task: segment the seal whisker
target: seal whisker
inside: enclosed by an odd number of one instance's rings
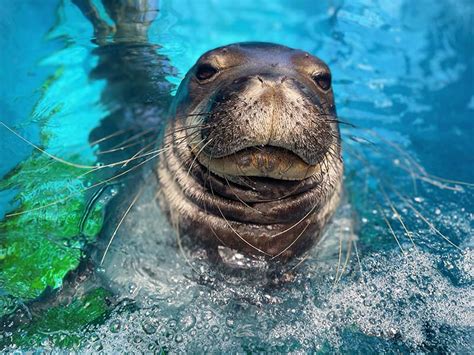
[[[384,142],[388,146],[394,148],[396,152],[397,152],[406,159],[406,163],[413,166],[418,172],[415,172],[407,166],[397,161],[395,165],[400,168],[404,169],[418,179],[442,189],[446,189],[456,191],[460,191],[459,187],[446,185],[449,184],[465,186],[470,188],[474,188],[474,183],[440,177],[428,173],[409,153],[394,142],[388,140],[372,129],[365,128],[356,126],[355,128],[365,131]],[[375,148],[376,144],[365,138],[359,137],[368,143],[370,143],[371,148]],[[394,154],[387,150],[384,151]]]
[[[263,214],[263,212],[251,206],[240,198],[235,191],[235,189],[231,186],[229,181],[228,180],[226,176],[224,176],[224,178],[226,182],[233,194],[242,204],[260,214]]]
[[[113,138],[130,131],[132,130],[132,128],[129,128],[125,129],[120,129],[114,132],[96,140],[91,142],[87,145],[92,146],[93,146]]]
[[[449,190],[459,192],[463,191],[459,185],[463,185],[470,188],[474,187],[474,184],[452,180],[440,178],[437,177],[434,179],[428,174],[424,176],[417,174],[413,170],[402,164],[396,164],[400,169],[404,170],[410,174],[414,178],[420,180],[438,188],[444,190]],[[454,184],[454,186],[447,185],[445,182],[450,184]]]
[[[380,189],[385,199],[389,205],[392,211],[402,226],[407,236],[413,245],[414,248],[417,249],[417,247],[412,236],[412,232],[408,230],[408,229],[403,220],[400,214],[387,194],[382,184],[381,183]]]
[[[122,151],[128,148],[143,144],[143,141],[138,141],[124,145],[121,145],[116,148],[105,150],[100,150],[95,153],[97,155],[103,155],[113,153],[118,151]]]
[[[148,153],[154,154],[158,152],[160,153],[164,152],[168,149],[171,147],[169,147],[161,148],[156,150],[150,151],[147,152],[147,154],[140,155],[141,153],[149,148],[155,144],[153,141],[142,148],[130,158],[126,159],[117,163],[123,163],[123,165],[119,168],[123,168],[128,165],[129,162],[140,158],[149,155]],[[93,169],[77,176],[75,179],[79,179],[85,176],[90,173],[94,172],[101,169],[102,167],[100,166],[95,169]],[[68,188],[67,187],[67,186],[62,190],[60,191],[63,191]]]
[[[310,257],[309,253],[305,253],[307,254],[302,258],[301,259],[298,263],[291,268],[288,272],[294,271],[297,268],[305,261],[309,259]]]
[[[365,277],[364,272],[359,254],[358,248],[357,245],[357,240],[355,239],[354,238],[352,242],[353,244],[357,262],[359,266],[359,270],[362,278],[362,281],[365,285]]]
[[[405,252],[402,247],[399,240],[394,231],[382,207],[377,202],[377,208],[384,221],[388,228],[392,236],[396,242],[404,257],[406,256]],[[369,170],[373,172],[372,166],[369,163],[366,158],[350,150],[348,151],[361,161]],[[399,215],[395,208],[386,194],[384,196],[391,207],[396,216]],[[408,230],[402,220],[397,218],[407,232]],[[416,246],[409,233],[407,233],[412,243]],[[383,186],[379,188],[384,194]]]
[[[89,186],[72,193],[64,198],[59,199],[47,204],[26,210],[17,212],[9,213],[4,216],[7,217],[11,217],[35,211],[49,207],[68,200],[74,196],[80,194],[96,187],[101,186],[122,176],[134,170],[162,154],[162,153],[167,150],[171,147],[167,147],[148,152],[136,157],[127,159],[113,164],[117,165],[118,163],[123,164],[123,168],[127,164],[132,160],[138,159],[147,156],[152,155],[145,160],[124,171],[102,181],[100,181]],[[83,174],[82,176],[88,173]]]
[[[119,174],[113,176],[113,177],[84,188],[69,195],[63,198],[59,199],[47,204],[30,209],[22,211],[10,213],[5,215],[5,217],[11,217],[35,211],[49,207],[59,203],[68,201],[70,199],[75,195],[82,193],[96,187],[101,186],[122,176],[131,171],[135,169],[152,159],[156,158],[160,154],[156,154],[150,158]]]
[[[129,159],[120,167],[123,168],[128,165],[130,161],[131,161],[141,154],[141,153],[149,148],[154,145],[154,142],[152,142],[143,147],[138,151]]]
[[[106,150],[100,150],[95,154],[98,155],[106,154],[110,153],[123,150],[130,147],[141,144],[143,144],[143,140],[145,140],[145,136],[151,133],[157,132],[157,128],[150,128],[152,129],[143,130],[143,131],[132,136],[122,142],[121,142]]]
[[[190,267],[197,275],[201,275],[201,273],[192,265],[191,261],[186,254],[186,253],[182,244],[179,226],[179,220],[174,214],[171,218],[173,227],[175,231],[176,235],[176,238],[179,250],[183,257],[184,257],[185,261]]]
[[[292,247],[300,238],[304,233],[306,230],[310,225],[310,223],[307,223],[306,225],[294,240],[287,246],[277,254],[272,257],[271,260],[273,260],[277,258]],[[299,223],[302,221],[298,222]]]
[[[142,193],[144,189],[144,187],[142,187],[135,196],[131,203],[130,204],[121,218],[113,233],[112,234],[111,238],[110,238],[99,264],[102,266],[106,256],[112,243],[113,242],[118,231],[121,226],[125,220],[130,211],[133,207]]]
[[[209,139],[206,143],[202,145],[202,146],[199,150],[195,155],[194,159],[193,159],[189,168],[187,172],[187,176],[189,176],[190,172],[193,167],[194,164],[198,158],[199,154],[205,149],[205,147],[211,143],[213,139]],[[191,151],[192,153],[192,150]]]
[[[350,235],[347,241],[347,247],[346,256],[342,269],[340,273],[339,280],[338,278],[337,283],[339,283],[346,269],[350,259],[352,248],[352,243],[353,233],[352,226],[351,224],[350,231]]]
[[[341,235],[339,235],[338,252],[338,260],[336,270],[336,275],[334,279],[333,288],[337,283],[338,279],[339,269],[341,264],[342,254],[342,239]]]
[[[78,153],[90,147],[93,147],[98,144],[126,133],[132,130],[132,128],[127,128],[129,129],[120,129],[116,131],[101,138],[99,138],[94,141],[90,142],[84,146],[80,148],[73,151],[73,153]]]
[[[431,221],[426,217],[409,201],[407,197],[403,196],[397,189],[392,186],[394,185],[388,185],[390,188],[418,217],[440,237],[444,240],[449,244],[462,253],[462,249],[454,243],[438,229],[436,227]],[[361,157],[354,153],[354,156],[363,162],[371,172],[375,173],[374,169],[368,162],[365,158]],[[404,229],[408,232],[409,237],[411,235],[405,225]],[[379,180],[382,184],[383,178],[379,177]],[[386,219],[385,215],[382,216]],[[404,226],[404,224],[401,225]]]
[[[0,121],[0,124],[20,139],[40,152],[44,154],[55,161],[75,168],[82,169],[91,169],[84,174],[87,174],[106,168],[114,167],[128,161],[128,159],[108,164],[102,165],[91,165],[79,164],[73,163],[61,158],[54,155],[41,148],[35,144],[25,138],[18,133],[7,125],[2,121]],[[118,133],[116,132],[100,139],[94,142],[100,142],[118,135],[123,133],[123,130]],[[155,153],[151,152],[146,154],[150,155]],[[142,157],[140,155],[137,159]]]
[[[235,229],[227,219],[223,213],[219,205],[217,204],[216,203],[216,207],[224,220],[226,224],[238,238],[253,249],[264,255],[268,256],[272,256],[259,248],[255,246],[238,233]],[[212,194],[215,198],[215,195],[212,187],[212,183],[209,184],[211,191]]]
[[[152,128],[145,129],[140,132],[137,133],[128,138],[116,145],[111,148],[112,149],[119,147],[127,143],[132,142],[137,139],[141,138],[151,132],[153,132],[157,131],[157,128],[151,127]]]
[[[0,124],[16,136],[38,151],[52,159],[63,164],[80,169],[88,169],[95,168],[95,166],[91,165],[86,165],[73,163],[49,153],[35,144],[25,138],[18,133],[7,125],[2,121],[0,121]]]
[[[396,190],[396,189],[392,187],[392,189],[395,193],[413,212],[419,217],[439,236],[443,239],[449,244],[458,250],[458,251],[463,252],[463,251],[459,246],[454,243],[447,237],[437,229],[435,225],[431,222],[417,209],[416,209],[410,201]]]
[[[324,122],[335,123],[341,124],[354,128],[358,128],[358,126],[350,122],[343,120],[342,120],[337,116],[333,114],[327,114],[320,112],[319,112],[317,116],[318,117],[332,117],[329,119],[323,119]]]
[[[389,221],[388,220],[386,215],[381,206],[377,202],[377,208],[384,221],[389,229],[390,233],[393,237],[397,244],[404,258],[405,257],[406,257],[405,251],[403,249],[398,238],[397,237]]]

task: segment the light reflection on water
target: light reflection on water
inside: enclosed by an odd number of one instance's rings
[[[103,323],[80,332],[85,348],[111,350],[118,348],[148,350],[164,348],[171,350],[248,351],[268,350],[281,351],[330,350],[370,352],[406,350],[437,351],[461,351],[469,349],[472,323],[472,253],[467,249],[472,243],[472,192],[468,188],[461,192],[443,190],[433,184],[413,183],[412,177],[399,167],[404,160],[401,152],[384,141],[393,142],[416,158],[417,162],[433,175],[472,182],[472,115],[474,107],[472,43],[473,8],[469,1],[445,1],[441,2],[377,1],[337,2],[278,1],[266,2],[162,1],[160,15],[150,30],[150,41],[162,47],[159,51],[177,69],[178,75],[169,72],[168,80],[176,84],[201,53],[217,46],[240,41],[268,41],[308,50],[324,59],[332,68],[338,115],[360,128],[343,127],[346,167],[346,182],[349,202],[340,211],[329,231],[325,257],[318,254],[301,264],[294,281],[275,288],[267,278],[230,276],[214,269],[196,255],[194,267],[200,270],[196,275],[177,250],[164,220],[157,218],[157,206],[145,199],[154,193],[147,192],[118,235],[104,269],[98,272],[93,282],[103,280],[124,300]],[[35,123],[60,103],[60,112],[46,125],[51,137],[49,148],[56,154],[88,142],[90,131],[114,109],[104,104],[104,81],[88,79],[98,62],[91,41],[92,29],[73,5],[66,2],[59,10],[59,22],[40,47],[7,62],[1,76],[9,78],[1,87],[6,94],[15,79],[5,74],[27,60],[37,78],[23,80],[0,108],[10,124],[26,123],[22,133],[32,140],[39,140]],[[381,182],[394,185],[448,237],[467,252],[461,255],[399,199],[393,198],[416,241],[417,252],[378,189]],[[346,228],[348,219],[356,219],[357,253],[353,249],[343,277],[337,283],[338,240],[351,237]],[[0,147],[7,158],[5,172],[27,156],[29,150],[2,129]],[[37,98],[26,95],[41,85],[46,75],[61,67],[63,71],[61,81],[50,87],[35,107],[32,124],[24,107],[32,108]],[[386,225],[381,222],[376,203],[383,204],[408,257],[402,256]],[[15,41],[28,42],[24,31],[18,31],[5,44],[15,53]],[[26,22],[36,18],[20,6],[9,5]],[[0,211],[8,209],[9,191],[0,194]],[[354,152],[365,154],[373,168],[368,168],[356,158]],[[5,26],[13,31],[17,24],[6,21]],[[37,24],[44,32],[53,23],[43,24]],[[362,128],[372,128],[379,136],[374,136]],[[92,157],[92,149],[83,153]],[[44,347],[54,346],[46,340]]]

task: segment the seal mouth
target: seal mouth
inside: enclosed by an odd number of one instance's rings
[[[296,181],[303,180],[311,176],[321,170],[319,164],[312,165],[307,163],[300,157],[290,150],[283,148],[270,145],[255,146],[248,147],[223,157],[213,158],[203,151],[195,154],[195,158],[205,167],[210,171],[219,176],[241,176],[263,178],[269,178],[279,180],[291,180]]]

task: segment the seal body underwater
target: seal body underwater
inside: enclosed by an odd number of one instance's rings
[[[194,269],[199,264],[199,275],[221,271],[225,274],[241,273],[249,283],[252,277],[265,284],[274,282],[307,251],[320,240],[327,224],[341,200],[343,167],[339,134],[329,69],[322,61],[304,52],[278,45],[263,43],[239,43],[216,49],[203,55],[189,71],[174,96],[159,143],[156,147],[160,154],[130,180],[124,183],[124,194],[108,205],[109,217],[98,244],[93,246],[93,259],[100,267],[95,275],[118,295],[131,295],[135,299],[170,289],[168,279],[184,278],[186,273],[176,275],[176,269],[187,270],[186,262]],[[333,252],[337,248],[327,247]]]
[[[155,68],[161,78],[172,71],[166,64],[166,58],[154,59],[155,51],[144,35],[151,22],[143,23],[144,29],[137,32],[134,27],[122,25],[151,11],[138,7],[118,12],[116,3],[107,3],[107,8],[113,16],[117,29],[114,46],[105,44],[100,47],[99,56],[112,65],[101,65],[102,73],[98,78],[108,78],[108,94],[122,93],[126,101],[124,110],[104,121],[91,139],[107,134],[107,121],[122,130],[137,127],[130,133],[150,131],[143,144],[132,147],[137,150],[133,156],[149,149],[154,134],[160,154],[146,159],[146,165],[137,159],[129,163],[142,167],[141,172],[128,175],[122,196],[107,206],[106,224],[102,231],[102,239],[93,251],[102,264],[107,253],[120,227],[123,234],[132,235],[134,231],[121,226],[135,203],[137,208],[145,197],[138,197],[144,188],[158,191],[150,198],[160,205],[159,213],[164,211],[177,235],[191,247],[201,247],[211,255],[222,248],[263,259],[286,261],[305,252],[320,239],[325,226],[335,211],[341,197],[343,168],[339,130],[329,68],[322,60],[306,52],[275,44],[257,42],[237,43],[214,49],[201,56],[182,81],[174,97],[165,93],[170,85],[162,85],[150,71],[146,62],[163,66],[163,70]],[[139,96],[126,88],[126,82],[116,80],[125,77],[141,90],[151,89],[145,97],[153,97],[156,85],[159,92],[151,102],[141,103]],[[110,58],[110,47],[122,58],[116,66]],[[167,117],[161,111],[169,103],[170,108]],[[140,58],[140,53],[146,53],[145,58]]]
[[[176,229],[193,242],[203,243],[207,249],[223,246],[243,253],[270,259],[287,260],[306,251],[318,241],[327,222],[336,209],[341,196],[343,168],[341,154],[340,137],[329,68],[323,61],[305,52],[274,44],[264,43],[237,43],[212,50],[202,55],[183,80],[174,99],[163,144],[168,148],[160,159],[156,171],[160,185],[160,202]]]

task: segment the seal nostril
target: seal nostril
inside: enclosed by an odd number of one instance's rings
[[[289,78],[286,76],[284,76],[282,77],[280,82],[283,83]]]
[[[257,76],[257,79],[263,84],[264,84],[264,80],[259,76]]]

